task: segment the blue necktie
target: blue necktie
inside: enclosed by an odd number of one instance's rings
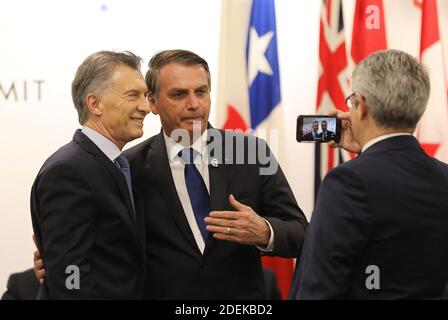
[[[198,152],[191,148],[184,148],[179,154],[185,164],[184,175],[187,188],[190,200],[195,217],[205,243],[207,243],[208,233],[204,219],[210,212],[210,200],[208,191],[201,175],[195,165],[194,160]]]
[[[126,157],[122,154],[119,154],[121,155],[114,160],[118,164],[119,168],[124,175],[126,180],[129,193],[134,211],[135,209],[135,207],[134,202],[132,189],[131,172],[129,163]],[[133,215],[135,215],[135,214],[133,210]]]

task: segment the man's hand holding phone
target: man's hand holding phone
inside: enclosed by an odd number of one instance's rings
[[[351,123],[350,112],[345,112],[335,109],[329,112],[329,116],[335,116],[341,120],[341,137],[339,142],[330,141],[328,144],[329,146],[334,148],[339,147],[349,152],[356,153],[360,153],[362,149],[360,145],[354,140],[351,128]]]

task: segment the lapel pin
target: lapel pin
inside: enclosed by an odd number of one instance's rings
[[[213,158],[212,160],[211,158],[211,165],[216,168],[217,166],[218,168],[218,163],[219,165],[218,160],[217,158]]]

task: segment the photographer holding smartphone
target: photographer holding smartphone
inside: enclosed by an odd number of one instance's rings
[[[410,299],[443,298],[445,287],[448,281],[448,198],[448,165],[427,155],[412,134],[427,105],[430,89],[428,72],[417,60],[407,53],[395,49],[373,53],[355,67],[352,78],[352,93],[345,101],[350,112],[335,111],[330,114],[341,120],[341,137],[339,142],[329,142],[329,146],[338,147],[359,154],[356,158],[337,167],[327,174],[321,185],[310,224],[307,231],[291,295],[295,299]]]

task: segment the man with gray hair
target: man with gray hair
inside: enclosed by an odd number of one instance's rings
[[[429,76],[426,70],[415,58],[404,52],[396,50],[387,50],[370,55],[355,68],[352,79],[353,93],[345,100],[350,112],[334,112],[343,122],[343,134],[339,145],[331,141],[330,145],[341,147],[351,152],[360,153],[358,157],[337,167],[327,174],[321,186],[305,240],[291,296],[296,299],[404,299],[441,298],[448,279],[448,165],[428,156],[412,134],[426,107],[430,92]]]
[[[142,298],[145,271],[145,235],[143,209],[137,193],[132,189],[131,174],[128,161],[121,151],[126,143],[143,135],[143,120],[150,110],[146,98],[148,90],[140,70],[141,59],[130,52],[101,51],[88,56],[78,68],[72,84],[72,95],[82,129],[76,131],[71,142],[62,147],[46,160],[39,172],[33,185],[31,195],[31,209],[33,226],[37,246],[42,258],[35,268],[46,266],[41,298],[58,299],[133,299]]]

